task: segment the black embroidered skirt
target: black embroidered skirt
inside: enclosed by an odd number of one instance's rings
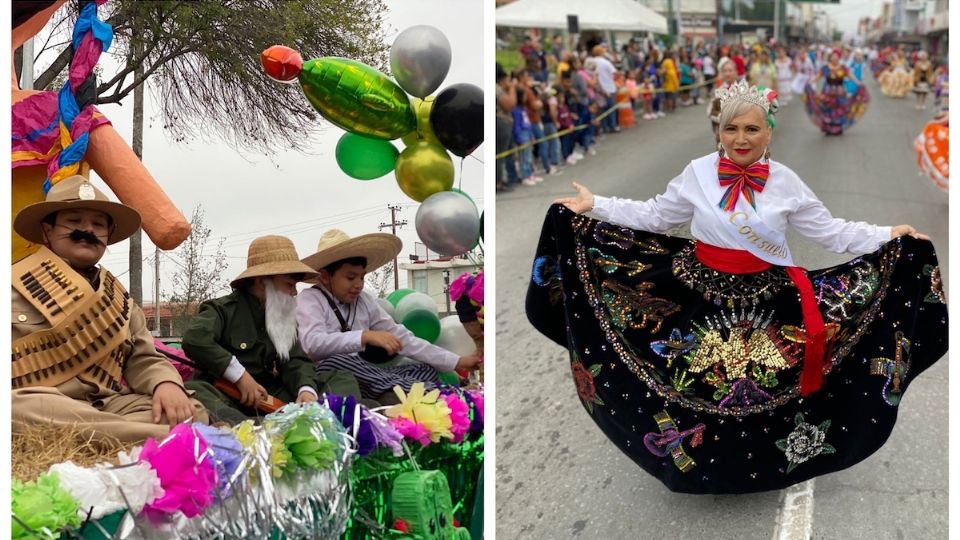
[[[696,257],[692,240],[636,231],[577,215],[559,205],[553,205],[543,227],[526,300],[527,317],[538,330],[570,351],[572,369],[580,400],[599,427],[619,448],[673,491],[691,493],[745,493],[777,489],[856,464],[881,447],[894,426],[901,397],[913,379],[945,354],[947,347],[947,311],[933,244],[905,236],[841,265],[808,273],[829,335],[823,388],[804,399],[798,394],[805,339],[798,292],[782,267],[750,275],[725,274],[703,266]]]

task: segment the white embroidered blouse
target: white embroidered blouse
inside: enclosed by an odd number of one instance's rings
[[[791,169],[771,159],[769,175],[763,191],[755,194],[756,208],[761,220],[771,229],[784,231],[789,224],[799,233],[832,252],[860,255],[874,251],[891,239],[891,227],[850,221],[834,217],[806,184]],[[638,230],[661,233],[690,222],[693,237],[705,243],[724,248],[743,249],[730,226],[721,222],[713,209],[720,201],[707,199],[691,164],[669,183],[665,192],[647,201],[637,201],[612,197],[595,196],[593,213],[600,219]],[[714,164],[718,160],[716,153],[698,159],[714,159]],[[715,174],[711,181],[719,182]]]

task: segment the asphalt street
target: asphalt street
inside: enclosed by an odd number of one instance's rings
[[[945,357],[915,381],[900,404],[899,421],[887,444],[870,458],[851,468],[814,480],[812,517],[791,533],[777,527],[785,501],[783,492],[730,496],[674,494],[621,453],[597,428],[578,400],[566,352],[535,331],[526,319],[523,303],[536,244],[546,211],[553,199],[573,193],[570,182],[578,181],[598,194],[644,199],[654,196],[693,159],[715,150],[704,105],[689,107],[655,121],[638,120],[638,127],[608,136],[587,159],[534,187],[522,187],[497,197],[496,316],[496,529],[498,538],[539,539],[581,538],[734,539],[804,538],[805,527],[817,539],[946,539],[948,522],[947,433],[947,362]],[[806,116],[798,96],[780,111],[771,151],[774,158],[795,170],[837,217],[890,225],[909,223],[933,237],[944,277],[948,276],[948,198],[924,176],[919,176],[912,142],[934,110],[915,111],[912,95],[906,99],[885,98],[868,73],[871,104],[860,122],[839,138],[823,136]],[[808,268],[821,268],[845,261],[851,257],[827,252],[791,231],[787,236],[796,262]]]

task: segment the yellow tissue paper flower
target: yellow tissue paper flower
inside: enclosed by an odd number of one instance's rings
[[[275,435],[271,437],[271,453],[270,457],[271,471],[272,475],[276,478],[281,477],[292,455],[286,446],[282,435]]]
[[[405,394],[399,386],[395,386],[394,390],[401,403],[393,406],[386,411],[386,416],[390,418],[403,418],[422,425],[431,432],[430,440],[435,443],[442,438],[454,439],[451,431],[452,421],[450,417],[451,412],[445,401],[440,398],[440,391],[435,389],[425,394],[425,383],[419,382],[412,386],[409,394]]]
[[[254,428],[255,426],[253,420],[246,420],[232,428],[243,448],[249,448],[253,445],[254,439]]]

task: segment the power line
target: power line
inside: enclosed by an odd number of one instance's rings
[[[226,238],[251,234],[259,234],[265,231],[300,225],[316,221],[325,221],[335,219],[340,216],[345,216],[359,212],[379,211],[381,207],[379,205],[370,207],[347,211],[337,214],[335,214],[303,221],[263,228],[257,230],[221,236],[222,238]]]
[[[307,226],[289,230],[275,230],[273,234],[280,234],[285,236],[289,236],[316,229],[338,223],[343,223],[371,217],[377,214],[381,210],[377,209],[362,212],[349,218],[345,218],[341,216],[324,218],[320,220],[314,220]],[[224,242],[223,247],[226,248],[244,245],[257,236],[260,236],[269,229],[261,229],[261,230],[245,234],[246,238],[239,238],[240,235],[230,235],[235,238],[230,241]],[[219,241],[228,237],[210,238],[204,245],[215,240]],[[294,225],[287,225],[286,227],[296,226]]]

